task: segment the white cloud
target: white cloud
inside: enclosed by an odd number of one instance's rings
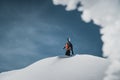
[[[104,56],[108,56],[108,58],[111,62],[111,64],[108,69],[106,73],[107,73],[107,76],[103,79],[106,80],[120,80],[120,50],[120,20],[120,0],[53,0],[54,4],[57,5],[61,5],[66,6],[66,10],[72,10],[76,9],[81,12],[81,11],[83,12],[81,16],[84,21],[86,22],[90,22],[92,19],[94,23],[101,26],[102,28],[100,32],[102,33],[100,34],[103,34],[101,39],[103,40],[104,44],[103,43],[103,48]],[[77,4],[79,4],[80,2],[82,6],[78,6],[77,8]]]
[[[67,3],[66,11],[67,10],[70,11],[68,10],[73,10],[77,8],[78,1],[79,2],[81,1],[77,0],[53,0],[54,4],[56,5],[63,4],[61,5],[66,6]]]

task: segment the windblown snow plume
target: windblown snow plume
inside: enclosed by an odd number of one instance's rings
[[[106,80],[120,80],[120,39],[119,41],[120,37],[120,0],[53,0],[53,3],[56,5],[61,5],[66,6],[66,10],[73,10],[77,9],[80,12],[82,12],[82,16],[81,14],[82,19],[86,22],[90,22],[92,19],[94,23],[102,27],[100,33],[101,31],[102,36],[101,38],[103,41],[104,42],[103,47],[104,56],[107,56],[111,63],[111,65],[109,66],[107,71],[106,72],[107,76],[103,79]],[[80,6],[77,5],[80,4]]]

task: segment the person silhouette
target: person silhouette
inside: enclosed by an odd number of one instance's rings
[[[71,42],[70,43],[70,38],[67,38],[67,41],[63,49],[66,49],[66,51],[65,55],[70,56],[71,56],[70,52],[71,53],[72,51],[72,56],[73,54],[74,56],[73,46]]]

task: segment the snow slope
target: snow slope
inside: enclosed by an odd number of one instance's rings
[[[106,69],[109,64],[109,62],[105,59],[93,56],[87,55],[74,55],[76,56],[70,57],[60,56],[48,58],[41,60],[25,68],[18,70],[11,71],[7,72],[4,72],[0,74],[0,80],[102,80],[105,75],[105,73],[104,73]]]

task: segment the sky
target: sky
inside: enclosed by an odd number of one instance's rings
[[[88,54],[102,57],[102,47],[103,43],[100,38],[101,36],[100,31],[100,27],[94,24],[93,25],[93,21],[86,23],[82,20],[80,16],[83,13],[78,13],[76,10],[72,11],[66,12],[63,6],[54,6],[52,0],[0,0],[0,72],[16,69],[25,67],[39,60],[47,57],[63,55],[65,54],[65,50],[63,50],[63,48],[66,42],[67,37],[70,37],[72,43],[74,47],[74,53],[77,54]]]

